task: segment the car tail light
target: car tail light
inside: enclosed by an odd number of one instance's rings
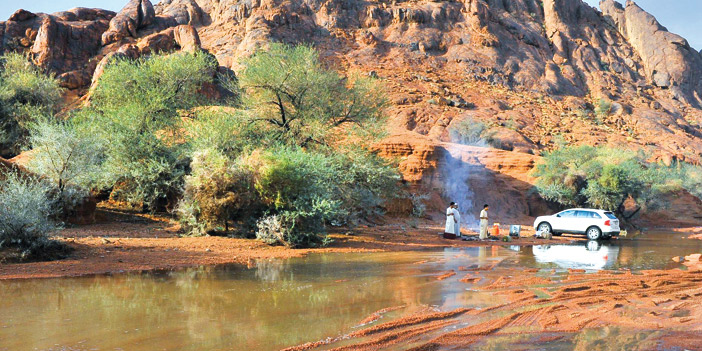
[[[606,220],[604,224],[605,226],[609,226],[611,225],[611,221],[610,220]]]

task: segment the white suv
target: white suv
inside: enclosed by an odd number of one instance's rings
[[[560,235],[564,233],[573,234],[586,234],[589,240],[608,239],[614,236],[618,236],[620,232],[619,221],[613,213],[605,210],[589,209],[569,209],[550,216],[540,216],[535,219],[534,226],[537,231],[550,232],[554,235]]]

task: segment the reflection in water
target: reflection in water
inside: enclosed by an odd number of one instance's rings
[[[436,279],[438,272],[465,266],[488,266],[494,264],[498,250],[475,249],[432,252],[316,255],[303,259],[259,261],[252,269],[237,266],[207,267],[170,272],[77,278],[0,282],[0,350],[51,349],[74,350],[271,350],[348,333],[369,315],[384,308],[403,305],[407,307],[384,316],[381,322],[431,306],[444,310],[461,306],[486,307],[498,302],[488,293],[467,291],[468,284],[459,282],[460,275],[441,281]]]
[[[620,248],[617,246],[601,245],[598,241],[590,241],[582,245],[542,245],[532,247],[532,251],[535,261],[542,264],[551,263],[555,264],[560,268],[570,268],[579,269],[600,270],[614,265],[617,261],[618,254]]]
[[[466,275],[485,277],[514,274],[512,268],[536,268],[639,269],[680,267],[669,258],[702,251],[702,241],[680,240],[681,234],[673,235],[660,233],[602,243],[581,241],[572,246],[558,245],[543,245],[539,247],[485,247],[423,252],[312,255],[303,259],[259,261],[252,269],[238,266],[206,267],[173,272],[0,282],[0,351],[10,350],[271,350],[342,335],[356,329],[361,321],[378,310],[403,305],[407,307],[387,313],[377,324],[430,307],[448,311],[457,307],[484,308],[505,302],[495,293],[472,290],[472,284],[459,282]],[[595,329],[568,336],[548,346],[558,347],[567,344],[566,349],[593,350],[599,347],[596,340],[602,332],[608,340],[621,339],[621,346],[628,350],[629,340],[645,338],[643,334],[623,334],[614,329]],[[492,336],[486,338],[478,349],[515,350],[522,341],[506,336]],[[436,280],[438,274],[452,270],[458,273],[444,280]],[[497,271],[483,274],[495,266]]]
[[[617,240],[605,241],[594,241],[580,240],[570,244],[550,244],[531,247],[520,247],[510,248],[521,253],[514,261],[507,262],[508,265],[513,265],[542,268],[599,270],[604,269],[629,269],[634,270],[683,268],[685,267],[670,260],[675,256],[682,256],[702,252],[702,240],[690,240],[684,239],[684,234],[677,234],[662,232],[653,232],[631,239],[622,238]]]

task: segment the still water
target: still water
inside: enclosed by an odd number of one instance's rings
[[[461,266],[475,269],[512,270],[519,267],[551,269],[584,268],[593,270],[626,268],[639,269],[679,267],[669,258],[702,251],[702,241],[679,241],[681,234],[658,233],[631,239],[616,240],[598,245],[582,240],[570,245],[545,245],[533,247],[447,249],[442,251],[418,252],[311,255],[300,259],[259,261],[254,267],[229,266],[209,267],[176,271],[73,278],[9,281],[0,281],[0,350],[273,350],[306,342],[338,337],[358,329],[362,321],[375,312],[389,307],[406,306],[381,315],[380,323],[423,309],[451,310],[457,307],[485,308],[502,302],[492,294],[471,289],[471,284],[459,282]],[[437,280],[438,275],[454,269],[459,274],[444,280]]]

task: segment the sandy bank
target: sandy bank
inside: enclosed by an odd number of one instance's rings
[[[545,242],[539,239],[523,238],[508,243],[500,242],[475,242],[443,239],[438,234],[443,228],[430,226],[431,222],[420,224],[419,229],[414,229],[399,219],[396,223],[372,227],[364,226],[352,230],[353,235],[346,235],[349,231],[345,229],[330,233],[335,242],[328,247],[319,249],[290,249],[280,246],[272,247],[255,240],[208,236],[204,237],[179,237],[176,225],[167,218],[133,214],[104,209],[99,212],[97,224],[80,226],[63,230],[57,239],[67,243],[76,250],[66,259],[48,262],[39,262],[0,264],[0,279],[46,278],[165,269],[175,269],[200,265],[235,264],[253,265],[257,259],[299,257],[312,253],[335,252],[398,251],[436,249],[447,247],[461,247],[507,245],[533,245]],[[558,238],[560,242],[572,239]]]

